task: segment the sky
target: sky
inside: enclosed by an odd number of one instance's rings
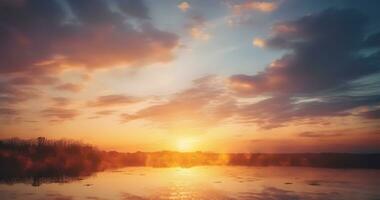
[[[196,0],[192,1],[152,0],[0,0],[0,138],[35,138],[41,136],[51,139],[71,139],[93,144],[107,150],[130,151],[158,151],[163,150],[229,152],[380,152],[380,14],[378,10],[380,2],[376,0],[320,0],[281,0],[275,1],[247,0]]]

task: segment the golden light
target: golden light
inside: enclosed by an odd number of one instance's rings
[[[176,146],[178,151],[185,152],[191,151],[194,150],[194,140],[189,138],[179,138],[177,141]]]
[[[252,42],[253,46],[255,46],[261,48],[265,47],[266,43],[265,44],[265,40],[258,38],[254,38]]]

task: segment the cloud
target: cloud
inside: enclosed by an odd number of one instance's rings
[[[181,11],[185,12],[189,9],[191,8],[189,3],[187,2],[182,2],[177,6]]]
[[[186,28],[188,32],[191,37],[197,40],[208,41],[211,37],[211,36],[206,30],[206,22],[203,16],[201,15],[192,13],[192,14],[189,15],[189,21],[186,25]]]
[[[255,46],[261,48],[265,47],[265,41],[262,39],[258,38],[254,38],[252,43],[254,47]]]
[[[211,36],[207,33],[205,32],[203,28],[196,27],[192,27],[190,30],[190,35],[195,39],[206,41],[208,41],[209,40]]]
[[[84,87],[80,84],[66,83],[59,85],[55,87],[55,89],[63,91],[72,92],[77,93],[75,92],[80,92],[83,88]]]
[[[97,99],[93,101],[89,101],[87,104],[88,106],[93,107],[99,107],[118,106],[127,104],[131,104],[139,102],[140,100],[134,97],[127,96],[123,95],[104,95],[106,96],[101,96],[97,97]]]
[[[379,108],[377,109],[371,110],[364,112],[360,113],[359,115],[367,119],[380,119],[380,110]]]
[[[109,115],[115,112],[116,111],[110,110],[102,110],[104,111],[99,111],[95,113],[98,115]]]
[[[366,40],[365,43],[368,47],[380,47],[380,32],[370,35]]]
[[[213,126],[227,120],[232,123],[245,124],[254,124],[263,129],[270,129],[282,127],[291,124],[295,125],[310,124],[316,124],[325,125],[327,120],[331,120],[331,117],[341,117],[356,116],[351,112],[355,109],[365,106],[376,106],[380,100],[380,95],[346,95],[346,96],[330,94],[313,99],[286,95],[281,95],[262,97],[252,101],[248,101],[244,102],[245,97],[237,96],[227,86],[224,79],[220,77],[211,76],[207,76],[194,81],[193,86],[175,94],[169,98],[165,102],[146,107],[134,113],[127,113],[121,114],[122,120],[126,122],[143,119],[160,125],[169,126],[181,126],[198,127]],[[309,133],[302,136],[312,136],[313,134]]]
[[[70,0],[61,2],[45,0],[41,1],[24,1],[15,6],[4,1],[0,1],[0,19],[1,27],[0,44],[0,73],[24,72],[38,69],[42,70],[51,69],[59,70],[71,67],[78,67],[91,69],[112,67],[118,65],[132,65],[136,66],[169,61],[173,58],[173,51],[177,46],[178,38],[175,34],[159,30],[151,24],[146,6],[140,1],[123,1],[119,0],[113,1],[119,11],[113,11],[108,1],[97,0],[93,1],[85,0]]]
[[[311,101],[300,101],[293,97],[287,96],[276,96],[267,98],[258,102],[241,106],[239,108],[236,112],[239,117],[241,122],[246,123],[254,123],[265,129],[277,128],[284,126],[290,122],[298,122],[302,124],[305,120],[315,120],[317,123],[319,119],[334,117],[340,117],[353,116],[351,110],[365,106],[376,106],[380,100],[380,95],[373,95],[371,96],[327,96],[317,100]],[[323,120],[318,123],[324,123]]]
[[[59,79],[55,77],[50,76],[46,76],[42,75],[35,76],[28,74],[29,75],[17,76],[9,80],[9,83],[13,85],[51,85],[55,84],[59,82]]]
[[[242,25],[249,25],[262,26],[262,14],[269,13],[270,13],[276,10],[279,6],[280,1],[269,1],[249,0],[245,0],[243,1],[238,2],[230,1],[226,1],[228,7],[230,11],[230,13],[226,18],[227,23],[231,26]]]
[[[98,119],[98,118],[110,115],[116,112],[117,111],[111,110],[101,110],[103,111],[99,111],[95,112],[93,116],[88,117],[88,119]]]
[[[271,12],[278,8],[278,4],[274,2],[263,1],[251,0],[247,0],[242,3],[233,5],[232,8],[235,13],[240,13],[250,11]]]
[[[335,137],[344,136],[345,134],[346,133],[338,132],[324,132],[320,131],[320,132],[319,132],[308,131],[304,132],[298,134],[299,137],[314,138],[318,138]]]
[[[18,115],[20,114],[19,110],[11,108],[0,108],[0,117],[3,116],[11,116]]]
[[[7,82],[0,82],[0,105],[4,105],[15,104],[23,102],[36,98],[40,96],[40,92],[32,88],[28,87],[16,87],[11,84]]]
[[[181,124],[194,125],[194,127],[199,127],[210,126],[231,117],[235,108],[234,100],[228,95],[223,85],[223,81],[219,77],[213,76],[207,76],[193,81],[193,86],[185,90],[175,94],[166,102],[144,108],[133,114],[122,114],[121,116],[123,121],[128,122],[133,120],[144,119],[155,123],[173,126],[177,126]]]
[[[53,100],[54,106],[61,107],[65,107],[71,104],[73,102],[69,99],[64,97],[55,97],[51,98],[52,102]]]
[[[129,16],[141,19],[149,19],[149,11],[143,0],[135,1],[137,0],[117,0],[118,5],[121,10]]]
[[[49,118],[51,122],[52,121],[62,121],[74,119],[75,117],[79,115],[79,113],[78,111],[73,109],[69,109],[57,107],[51,107],[41,111],[41,114],[45,117]]]
[[[237,91],[244,93],[250,93],[255,95],[262,94],[293,94],[312,93],[335,88],[362,77],[373,74],[379,71],[378,58],[374,55],[366,56],[359,54],[364,46],[365,25],[367,24],[367,20],[365,16],[353,10],[345,10],[329,9],[317,14],[308,15],[298,20],[279,23],[273,28],[273,36],[266,40],[266,46],[271,48],[291,50],[281,58],[276,60],[261,72],[255,75],[235,75],[231,77],[232,84]]]
[[[138,67],[160,62],[167,62],[174,58],[174,52],[180,39],[176,34],[160,30],[152,24],[148,9],[143,1],[125,0],[106,1],[102,0],[74,0],[58,1],[42,0],[38,1],[32,0],[24,1],[0,1],[0,107],[15,104],[21,105],[25,102],[43,95],[37,88],[49,86],[57,90],[74,93],[80,92],[84,86],[81,82],[77,83],[64,82],[60,79],[66,77],[62,72],[67,69],[75,72],[79,71],[88,76],[95,70],[100,68],[125,67]],[[67,103],[62,100],[55,99],[54,106],[62,107]]]
[[[329,9],[319,13],[307,15],[297,20],[277,23],[273,28],[273,35],[264,41],[266,47],[273,49],[287,50],[284,56],[274,61],[261,72],[254,75],[239,74],[231,76],[229,80],[230,87],[237,95],[242,97],[249,96],[266,97],[261,101],[240,106],[236,114],[243,123],[255,123],[264,128],[274,128],[283,126],[290,122],[301,122],[307,120],[318,120],[328,117],[337,117],[354,116],[353,110],[364,107],[373,107],[379,105],[380,97],[376,91],[368,89],[377,85],[378,81],[367,82],[363,81],[370,76],[379,73],[380,53],[376,49],[374,53],[362,54],[363,50],[375,46],[376,33],[366,38],[367,18],[363,15],[354,10]],[[357,116],[370,118],[376,116],[377,111],[363,113]],[[372,45],[367,41],[373,41]]]

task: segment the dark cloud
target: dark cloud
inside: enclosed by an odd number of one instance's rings
[[[7,106],[11,104],[19,104],[40,96],[41,92],[36,90],[36,85],[50,86],[57,90],[69,92],[80,92],[83,88],[83,83],[64,83],[58,77],[62,75],[61,71],[67,68],[78,67],[88,69],[106,68],[118,65],[139,66],[159,62],[169,61],[173,56],[173,51],[177,46],[178,38],[175,34],[159,30],[151,24],[148,10],[143,1],[131,0],[117,0],[113,1],[101,0],[73,0],[63,1],[41,0],[26,0],[6,1],[2,0],[0,6],[0,106]],[[43,111],[43,115],[58,119],[64,119],[73,117],[78,114],[72,110],[64,110],[60,108],[69,104],[69,100],[61,98],[53,98],[54,106],[58,109],[47,109]]]
[[[102,107],[113,106],[129,104],[135,103],[139,101],[141,101],[140,100],[134,97],[127,96],[123,95],[106,95],[104,96],[99,96],[96,100],[87,102],[89,103],[86,104],[91,107]]]
[[[38,69],[47,70],[78,66],[88,68],[111,67],[115,65],[126,64],[142,65],[157,62],[165,62],[172,58],[172,51],[177,45],[178,37],[171,33],[159,30],[150,23],[147,9],[143,1],[137,1],[131,0],[127,1],[83,0],[54,1],[48,0],[26,0],[16,4],[5,1],[0,1],[0,51],[0,73],[23,72]],[[117,7],[116,11],[110,7]]]
[[[366,40],[365,43],[368,47],[380,47],[380,32],[370,35]]]
[[[273,27],[273,35],[265,42],[268,47],[274,49],[289,50],[286,54],[272,63],[261,72],[255,75],[247,75],[241,74],[230,77],[230,87],[240,95],[266,96],[267,98],[261,101],[240,107],[237,112],[242,121],[256,123],[265,128],[272,128],[282,126],[289,122],[307,120],[327,117],[350,116],[353,109],[362,107],[377,106],[380,101],[380,95],[372,88],[379,83],[375,81],[365,83],[358,81],[378,73],[380,68],[380,51],[369,52],[367,47],[376,45],[377,34],[367,36],[366,30],[368,18],[354,10],[329,9],[319,13],[308,15],[297,20],[278,23]]]
[[[117,2],[119,6],[119,8],[130,16],[131,16],[144,19],[150,18],[148,14],[148,9],[142,0],[117,0]]]
[[[18,108],[13,106],[12,107],[8,107],[10,106],[9,103],[5,103],[1,101],[4,100],[0,98],[0,121],[1,125],[5,125],[17,123],[21,123],[22,119],[23,121],[22,117],[23,109]],[[6,107],[2,107],[3,105],[1,104],[5,104]]]
[[[277,96],[268,98],[252,104],[241,106],[237,112],[240,118],[243,122],[256,123],[263,128],[274,128],[282,126],[289,122],[307,120],[311,120],[326,117],[337,117],[350,116],[353,109],[363,106],[372,106],[377,105],[380,101],[380,95],[373,95],[371,96],[331,96],[321,97],[312,101],[307,101],[303,102],[295,98],[287,96]]]
[[[266,41],[266,45],[271,48],[290,50],[284,56],[276,60],[262,72],[252,76],[248,75],[235,75],[231,77],[231,81],[233,88],[242,93],[255,95],[266,94],[276,95],[281,94],[291,95],[298,94],[308,94],[322,91],[338,87],[357,79],[378,72],[380,68],[379,64],[379,56],[371,55],[362,55],[361,52],[365,46],[365,28],[367,24],[367,18],[354,10],[347,10],[329,9],[320,13],[308,15],[297,20],[284,22],[276,24],[273,28],[273,35]]]
[[[380,109],[378,109],[380,108],[376,109],[360,113],[360,117],[361,116],[368,119],[380,119]]]
[[[269,96],[262,99],[257,99],[253,102],[239,103],[240,100],[245,101],[244,98],[238,97],[231,95],[231,91],[226,88],[223,81],[219,83],[217,77],[211,76],[207,76],[194,81],[193,86],[187,89],[173,95],[166,101],[145,108],[133,114],[127,113],[121,115],[123,121],[129,121],[141,119],[145,119],[164,124],[174,124],[182,121],[191,122],[203,122],[208,125],[212,125],[223,120],[230,119],[236,122],[246,124],[255,124],[262,128],[267,129],[276,128],[288,125],[289,123],[304,124],[315,124],[326,125],[326,119],[332,117],[340,117],[353,116],[353,110],[362,107],[372,107],[378,105],[380,101],[380,95],[376,94],[371,95],[367,94],[363,95],[344,95],[332,93],[321,95],[311,98],[286,95],[279,95]]]
[[[18,115],[20,114],[19,110],[18,110],[11,108],[0,108],[0,117],[3,116],[11,116]]]
[[[34,98],[38,97],[40,92],[32,88],[26,87],[16,87],[11,84],[7,82],[0,82],[0,105],[4,105],[15,104],[22,102],[24,102]]]

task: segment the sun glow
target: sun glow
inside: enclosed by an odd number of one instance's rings
[[[177,150],[182,152],[186,152],[193,151],[194,149],[194,142],[196,142],[192,139],[188,138],[179,138],[177,141],[176,146]]]

